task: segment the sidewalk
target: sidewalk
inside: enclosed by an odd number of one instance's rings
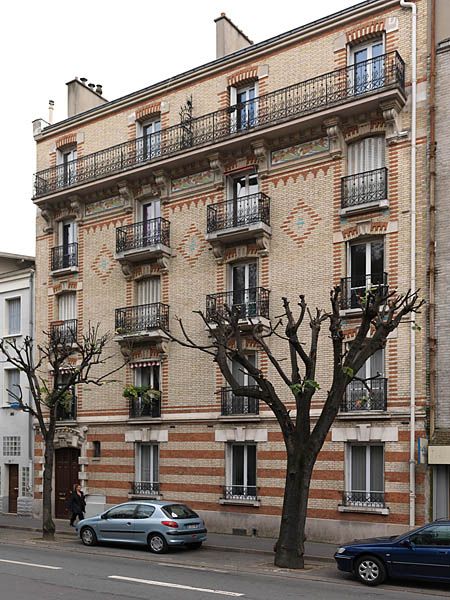
[[[272,538],[266,538],[250,536],[244,536],[225,534],[208,533],[208,538],[204,545],[207,549],[235,552],[247,552],[269,555],[273,555],[273,548],[276,540]],[[23,530],[27,530],[40,533],[42,525],[41,520],[30,517],[24,517],[11,514],[0,514],[0,528]],[[306,542],[306,558],[312,561],[333,561],[333,556],[337,545],[317,542]],[[57,534],[73,536],[75,531],[69,524],[67,520],[55,519],[56,530]]]

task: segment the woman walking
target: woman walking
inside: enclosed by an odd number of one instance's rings
[[[70,524],[73,528],[77,516],[80,521],[84,519],[84,514],[86,506],[85,497],[83,493],[79,484],[75,484],[69,501],[69,508],[71,512]]]

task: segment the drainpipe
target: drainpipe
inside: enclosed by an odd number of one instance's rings
[[[416,291],[416,270],[415,257],[416,235],[416,109],[417,75],[416,53],[417,49],[417,8],[414,2],[400,0],[400,6],[411,10],[412,23],[411,44],[411,81],[412,85],[411,94],[411,177],[410,186],[411,190],[410,207],[410,291]],[[410,485],[409,520],[410,527],[415,527],[415,505],[416,497],[415,474],[415,393],[415,372],[416,352],[415,329],[416,315],[412,312],[411,319],[410,342],[410,454],[409,463]]]
[[[34,282],[35,270],[31,267],[29,275],[29,329],[28,334],[35,342],[34,331]],[[33,463],[34,449],[33,420],[33,416],[29,412],[29,458],[31,462],[30,477],[30,482],[33,487],[34,475]],[[30,390],[29,392],[29,397],[28,401],[30,405],[34,401]]]

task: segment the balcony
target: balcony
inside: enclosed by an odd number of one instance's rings
[[[222,416],[255,415],[259,415],[259,401],[255,398],[243,396],[238,396],[234,394],[231,388],[223,387],[221,390],[221,412]]]
[[[362,304],[364,303],[364,298],[368,290],[375,292],[377,288],[381,287],[383,293],[387,290],[388,280],[388,275],[385,271],[385,273],[359,275],[359,274],[346,278],[341,278],[341,309],[346,311],[360,309]]]
[[[341,412],[348,413],[359,411],[386,411],[387,407],[387,378],[377,377],[364,383],[356,380],[351,381],[347,387],[345,396],[341,408]]]
[[[257,490],[257,486],[241,485],[233,485],[229,486],[223,486],[223,500],[243,500],[258,501]]]
[[[150,304],[127,307],[116,309],[115,320],[116,340],[120,342],[130,339],[137,341],[153,341],[157,342],[165,338],[163,330],[168,329],[169,321],[169,306],[159,302]]]
[[[56,421],[75,421],[77,413],[77,399],[75,393],[75,388],[73,388],[71,392],[68,393],[67,401],[58,404],[56,410]]]
[[[272,92],[251,100],[195,118],[191,118],[154,134],[125,142],[76,159],[64,165],[60,165],[36,172],[34,184],[34,195],[35,199],[88,183],[116,177],[120,180],[120,174],[156,163],[196,149],[205,148],[205,154],[211,151],[211,145],[226,143],[229,149],[235,139],[264,129],[277,128],[270,136],[275,137],[286,134],[295,126],[292,122],[308,118],[308,126],[319,125],[327,115],[345,117],[348,112],[354,112],[356,104],[362,104],[365,112],[375,110],[381,101],[398,99],[402,106],[406,100],[404,89],[405,68],[403,60],[396,51],[358,64],[341,68]]]
[[[131,496],[141,496],[152,497],[159,496],[160,490],[160,486],[159,482],[152,482],[141,481],[137,482],[132,482],[131,489]]]
[[[349,213],[361,212],[365,210],[372,210],[378,208],[386,208],[389,206],[388,199],[388,189],[387,185],[388,179],[388,171],[386,167],[344,177],[341,180],[341,214],[345,215]]]
[[[69,272],[76,272],[78,269],[78,243],[74,242],[69,244],[58,246],[51,249],[51,269],[54,274],[65,274]]]
[[[227,318],[230,310],[237,311],[242,325],[253,325],[262,320],[269,320],[269,290],[261,287],[250,288],[215,294],[207,295],[206,300],[206,318],[208,322],[212,323],[216,322],[218,318]]]
[[[150,418],[152,419],[161,417],[161,402],[159,397],[153,397],[145,400],[139,397],[135,399],[130,399],[129,408],[129,415],[130,419],[135,419]]]
[[[385,496],[384,492],[344,491],[343,494],[342,506],[347,507],[353,507],[362,509],[369,508],[381,509],[385,508]]]
[[[55,321],[50,324],[50,335],[52,343],[59,345],[67,345],[67,346],[75,344],[77,340],[77,319],[73,319],[69,320],[65,320]]]
[[[116,228],[116,256],[118,260],[123,260],[132,262],[157,259],[163,256],[170,256],[170,222],[160,217],[155,219],[136,223],[129,225]]]

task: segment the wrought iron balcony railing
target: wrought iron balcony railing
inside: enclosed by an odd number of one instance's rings
[[[255,398],[244,396],[238,396],[234,394],[231,388],[223,387],[221,390],[221,414],[225,416],[236,415],[255,415],[259,414],[259,402],[257,398]]]
[[[57,344],[68,345],[74,344],[77,340],[77,319],[70,319],[72,320],[55,321],[50,324],[50,334],[52,338],[53,342]]]
[[[74,267],[78,266],[78,243],[75,242],[65,245],[58,246],[51,249],[51,270],[54,271],[67,268]]]
[[[229,486],[224,486],[223,491],[223,495],[224,499],[235,500],[258,500],[257,493],[257,487],[248,485],[233,485]]]
[[[255,287],[253,288],[243,289],[215,294],[207,295],[206,300],[206,317],[208,321],[213,321],[218,317],[227,317],[229,309],[238,311],[240,319],[248,319],[260,317],[269,319],[269,290],[261,287]]]
[[[196,118],[186,119],[181,123],[147,136],[125,142],[76,159],[68,163],[37,172],[35,176],[35,198],[87,182],[97,180],[138,167],[149,162],[160,160],[196,147],[209,145],[259,128],[263,128],[321,111],[326,108],[343,104],[365,95],[372,95],[395,87],[404,92],[405,67],[401,56],[395,51],[360,63],[332,71],[258,97]]]
[[[371,379],[364,383],[356,380],[351,381],[347,387],[345,396],[341,408],[341,412],[366,411],[385,411],[387,407],[387,379],[382,377],[378,377]]]
[[[366,507],[375,508],[385,508],[385,496],[384,492],[380,492],[350,491],[343,491],[343,506],[348,506],[366,508]]]
[[[350,277],[341,279],[341,307],[343,310],[360,308],[364,301],[364,297],[367,291],[367,290],[376,291],[380,286],[383,293],[386,291],[388,283],[388,274],[384,271],[383,273],[363,274],[357,274]]]
[[[170,222],[160,217],[158,218],[136,223],[129,225],[116,228],[116,252],[121,253],[132,250],[139,250],[162,244],[169,247],[170,243]]]
[[[144,417],[155,418],[159,418],[161,415],[161,403],[160,398],[155,397],[143,399],[139,397],[135,399],[130,399],[129,408],[129,414],[130,418],[140,418]]]
[[[156,329],[168,329],[169,319],[169,306],[159,302],[150,304],[127,307],[116,309],[115,316],[115,329],[117,335],[131,335]]]
[[[344,208],[356,207],[373,202],[378,202],[387,199],[387,193],[388,171],[386,167],[344,177],[341,180],[341,207]]]
[[[207,232],[211,233],[237,227],[242,227],[257,223],[264,223],[270,227],[270,198],[266,195],[262,193],[256,193],[244,197],[236,198],[207,206]]]
[[[70,400],[66,402],[59,402],[56,409],[56,419],[59,421],[64,421],[69,420],[71,421],[76,420],[77,410],[77,398],[75,394],[75,388],[73,387],[70,393],[71,393]]]
[[[151,482],[142,481],[138,482],[132,482],[132,495],[159,495],[160,487],[159,482]]]

